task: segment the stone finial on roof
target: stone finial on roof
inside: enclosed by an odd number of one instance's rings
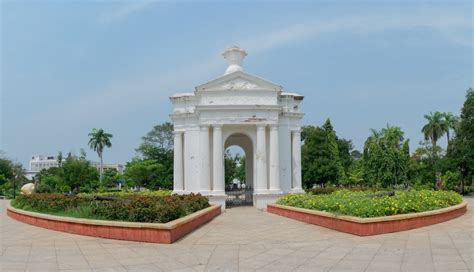
[[[225,75],[238,71],[242,71],[243,70],[242,65],[243,60],[247,55],[246,51],[238,47],[234,46],[224,51],[222,54],[228,63],[228,65],[229,65],[224,74]]]

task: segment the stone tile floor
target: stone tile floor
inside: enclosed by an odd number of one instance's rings
[[[359,237],[296,221],[257,210],[251,207],[232,208],[191,234],[171,245],[165,245],[102,239],[68,234],[44,229],[17,222],[6,216],[5,209],[7,201],[0,199],[0,271],[273,271],[385,271],[474,271],[474,213],[471,209],[474,205],[474,198],[466,198],[469,202],[468,213],[461,217],[447,222],[415,230],[369,237]]]

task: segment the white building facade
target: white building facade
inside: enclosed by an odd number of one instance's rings
[[[58,158],[55,156],[38,155],[34,155],[29,162],[29,170],[25,172],[26,179],[32,180],[41,170],[59,166]],[[104,171],[110,169],[115,169],[118,173],[123,174],[124,172],[124,166],[121,164],[103,164]],[[96,162],[93,162],[90,164],[99,170],[100,168],[100,163]],[[67,158],[63,158],[63,164],[66,159]]]
[[[270,82],[244,72],[242,68],[242,62],[247,53],[240,48],[234,47],[225,51],[223,55],[229,65],[224,75],[216,79],[196,87],[194,92],[177,94],[170,98],[173,105],[173,111],[171,118],[174,124],[174,193],[200,193],[209,197],[211,203],[220,204],[225,208],[226,194],[224,180],[224,152],[227,147],[235,145],[244,149],[246,160],[246,185],[253,189],[253,205],[260,209],[265,209],[268,203],[274,203],[282,194],[303,192],[301,177],[300,121],[304,115],[300,110],[299,105],[304,96],[294,93],[283,92],[282,87]]]
[[[32,172],[39,172],[44,169],[48,169],[53,167],[57,167],[60,165],[59,164],[56,157],[54,156],[34,155],[30,161],[29,162],[29,171]]]

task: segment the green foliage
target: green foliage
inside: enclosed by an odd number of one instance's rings
[[[364,180],[368,181],[370,185],[374,185],[386,187],[398,185],[407,180],[407,176],[409,157],[409,142],[403,138],[404,132],[398,127],[393,127],[388,125],[380,131],[372,130],[372,134],[366,141],[364,147],[363,164],[364,172]]]
[[[0,181],[0,185],[2,185],[7,182],[7,181],[13,177],[13,163],[9,160],[4,158],[0,158],[0,176],[1,174]]]
[[[343,139],[338,139],[329,119],[328,119],[322,127],[307,126],[303,127],[301,135],[303,143],[302,148],[302,170],[304,187],[309,188],[316,184],[323,184],[332,183],[336,184],[346,179],[346,167],[348,168],[352,159],[350,153],[352,146],[351,142]]]
[[[125,191],[105,192],[81,193],[80,195],[83,196],[107,196],[120,197],[139,196],[151,196],[155,197],[164,196],[170,196],[172,192],[171,190],[158,190],[156,191]]]
[[[116,169],[105,169],[103,174],[103,178],[102,185],[103,186],[107,188],[112,188],[116,186],[121,182],[125,179],[124,178],[123,175],[119,173]]]
[[[232,155],[229,150],[230,149],[227,149],[224,154],[224,160],[225,180],[225,184],[227,185],[231,184],[234,179],[237,179],[243,183],[245,183],[246,179],[245,164],[245,156],[242,156],[239,154]]]
[[[0,151],[0,195],[5,196],[9,198],[13,198],[19,194],[22,185],[28,182],[24,175],[25,173],[21,164],[20,163],[16,163],[4,157]]]
[[[323,211],[337,214],[361,217],[375,217],[420,212],[444,208],[462,203],[462,199],[460,195],[454,192],[448,191],[439,191],[425,190],[417,191],[413,190],[408,192],[397,191],[394,196],[389,196],[375,197],[374,193],[366,192],[355,192],[347,190],[339,190],[329,194],[323,195],[301,194],[288,195],[278,200],[278,204],[308,209]]]
[[[470,88],[467,92],[465,101],[462,109],[459,123],[455,138],[451,141],[447,151],[447,158],[453,162],[457,169],[452,169],[455,171],[459,171],[461,175],[461,188],[464,188],[465,183],[474,181],[474,89]]]
[[[64,192],[69,192],[67,191],[62,191],[61,189],[65,188],[65,184],[63,183],[61,178],[57,176],[44,176],[38,186],[35,190],[36,193],[43,193]]]
[[[441,148],[438,146],[433,146],[429,141],[420,142],[420,147],[417,148],[410,158],[408,164],[408,171],[407,173],[409,184],[413,186],[419,186],[422,184],[427,184],[430,186],[434,185],[436,181],[435,172],[437,157],[435,156],[441,152]]]
[[[422,129],[423,135],[424,133],[425,140],[430,140],[432,143],[435,147],[438,140],[438,139],[442,137],[446,131],[449,128],[444,118],[444,114],[440,112],[434,112],[433,114],[431,111],[429,115],[424,115],[424,117],[427,121],[427,123]]]
[[[242,182],[246,183],[246,158],[245,156],[241,156],[237,154],[236,158],[235,158],[237,162],[237,167],[235,173],[235,178],[236,178]]]
[[[90,148],[94,150],[98,155],[100,159],[100,184],[102,184],[103,172],[103,152],[105,147],[109,147],[110,148],[112,146],[111,139],[113,135],[109,133],[107,133],[102,129],[98,129],[94,128],[90,134],[89,132],[89,136],[90,138],[88,144]],[[86,153],[81,150],[81,155],[84,154],[83,156],[85,160],[85,154]]]
[[[136,186],[143,187],[154,190],[161,189],[172,189],[172,180],[167,179],[168,176],[166,172],[166,168],[156,160],[144,160],[136,159],[131,162],[127,163],[125,172],[124,176],[127,186]]]
[[[451,113],[452,112],[446,112],[448,113],[443,113],[445,125],[446,132],[448,145],[449,145],[450,139],[450,131],[451,129],[455,131],[458,127],[459,123],[459,117],[456,116]]]
[[[347,190],[355,192],[376,192],[381,190],[374,187],[348,187],[350,188],[342,187],[336,187],[332,186],[330,187],[324,187],[307,189],[306,192],[309,194],[317,195],[322,194],[330,194],[337,191],[342,190]]]
[[[455,172],[447,171],[441,178],[444,183],[445,188],[449,190],[457,190],[460,182],[460,176],[458,172]]]
[[[74,156],[68,156],[68,157],[63,164],[61,171],[59,175],[63,182],[59,187],[59,191],[62,191],[68,187],[75,192],[87,191],[91,191],[96,190],[99,186],[99,173],[95,167],[91,166],[90,162],[82,158],[78,158]]]
[[[61,166],[41,170],[36,176],[36,180],[38,181],[38,186],[35,191],[38,193],[68,193],[72,191],[76,193],[83,192],[89,192],[97,190],[99,186],[99,173],[95,167],[91,165],[89,161],[83,156],[78,157],[70,153],[66,159],[61,158]]]
[[[11,202],[11,205],[16,208],[28,210],[32,210],[44,212],[57,212],[76,207],[79,205],[87,204],[91,201],[89,199],[77,196],[70,196],[62,194],[52,194],[45,193],[41,194],[21,195]]]
[[[141,195],[135,194],[123,195],[115,200],[98,200],[88,196],[71,196],[59,194],[33,194],[19,196],[16,200],[12,201],[12,206],[16,208],[65,216],[70,216],[87,218],[125,221],[136,222],[165,223],[190,214],[205,208],[209,207],[208,199],[204,196],[192,194],[188,195],[174,195],[170,196],[152,195]]]
[[[364,185],[365,181],[364,180],[364,174],[363,161],[361,160],[355,160],[357,161],[353,161],[353,162],[349,167],[347,175],[347,178],[343,184],[346,185],[353,186],[357,186]]]
[[[160,175],[161,179],[160,183],[165,184],[171,185],[173,182],[173,124],[167,122],[160,125],[154,126],[152,130],[148,132],[146,136],[142,137],[142,142],[136,150],[141,156],[145,160],[152,160],[156,162],[162,166]]]

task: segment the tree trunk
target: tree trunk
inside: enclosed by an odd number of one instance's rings
[[[103,170],[103,160],[102,153],[99,154],[100,160],[100,179],[99,183],[101,187],[102,186]]]
[[[448,145],[446,146],[449,146],[450,136],[450,132],[448,128],[446,132],[447,134],[447,143]]]

